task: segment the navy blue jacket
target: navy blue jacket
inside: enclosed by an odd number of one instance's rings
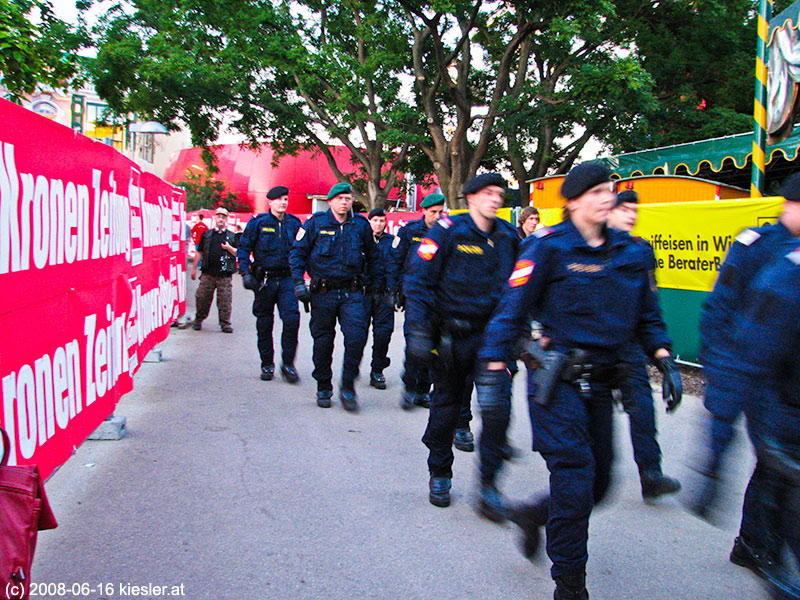
[[[252,255],[253,265],[268,269],[289,269],[289,253],[294,239],[301,226],[301,221],[293,215],[286,213],[283,220],[279,220],[270,212],[260,214],[248,222],[240,239],[240,243],[237,249],[237,256],[239,264],[239,271],[243,274],[247,273],[249,269]]]
[[[364,277],[364,284],[368,286],[375,277],[380,278],[379,255],[369,223],[365,218],[352,212],[343,223],[339,223],[330,210],[316,213],[305,222],[298,232],[290,253],[289,260],[293,279],[296,284],[302,282],[304,272],[308,272],[312,279],[324,279],[332,283],[343,283],[358,277]]]
[[[420,243],[425,236],[428,230],[424,218],[407,223],[398,230],[394,243],[392,258],[397,279],[397,284],[402,285],[405,277],[409,271],[410,262],[416,251]]]
[[[648,272],[649,265],[641,243],[636,241],[628,234],[610,229],[606,230],[606,242],[600,247],[590,247],[570,220],[548,228],[534,232],[535,241],[526,245],[515,265],[497,310],[485,332],[483,346],[479,354],[480,360],[510,362],[517,358],[513,353],[517,340],[525,333],[530,317],[542,323],[543,334],[551,339],[551,349],[563,351],[574,348],[582,348],[610,358],[609,362],[615,361],[625,344],[638,340],[650,356],[659,348],[671,348]]]
[[[379,258],[378,262],[379,266],[378,273],[371,283],[371,287],[374,291],[381,292],[385,290],[394,291],[396,284],[396,276],[394,258],[393,256],[394,252],[395,236],[385,231],[377,241],[373,233],[372,239],[377,249]]]
[[[760,269],[780,255],[781,247],[792,239],[791,233],[782,223],[743,230],[737,237],[730,249],[713,290],[706,300],[700,319],[701,342],[700,359],[705,368],[722,375],[741,363],[732,346],[731,339],[732,323],[735,311],[749,293],[748,287]]]
[[[493,231],[489,235],[479,229],[467,212],[450,217],[443,217],[432,227],[411,256],[405,281],[406,291],[406,319],[416,326],[423,328],[451,319],[460,319],[483,325],[488,321],[500,297],[503,285],[511,272],[518,249],[519,240],[513,227],[503,219],[496,219]]]

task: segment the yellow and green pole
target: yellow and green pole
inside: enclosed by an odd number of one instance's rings
[[[769,22],[772,16],[773,0],[760,0],[757,30],[758,36],[755,75],[754,116],[754,133],[752,157],[751,197],[763,197],[765,182],[765,158],[767,131],[766,127],[767,115],[766,109],[767,101],[767,74]]]

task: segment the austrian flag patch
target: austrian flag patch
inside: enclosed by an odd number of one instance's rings
[[[428,238],[424,238],[421,242],[417,250],[418,254],[422,259],[427,261],[432,259],[435,255],[438,250],[439,246],[432,240]]]
[[[535,266],[533,262],[529,260],[519,260],[515,265],[514,269],[509,279],[509,283],[511,287],[518,287],[526,284],[529,280]]]

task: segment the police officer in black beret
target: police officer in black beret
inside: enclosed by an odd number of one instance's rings
[[[623,405],[630,419],[630,432],[635,461],[639,470],[642,494],[644,500],[651,500],[664,495],[678,492],[682,488],[678,480],[663,475],[661,464],[661,451],[656,436],[656,428],[654,404],[647,369],[647,359],[639,343],[631,343],[622,351],[622,357],[627,366],[627,379],[621,388]],[[636,224],[638,216],[638,194],[632,190],[626,190],[617,194],[614,208],[609,212],[608,226],[616,230],[630,233]],[[655,279],[656,259],[651,245],[642,238],[633,237],[647,261],[652,287],[655,288]]]
[[[536,240],[521,251],[494,316],[487,327],[478,357],[482,364],[479,385],[496,389],[506,385],[506,368],[517,356],[519,338],[530,332],[530,318],[542,325],[541,347],[551,353],[544,357],[530,345],[529,354],[535,358],[529,365],[529,405],[534,449],[542,454],[550,473],[550,492],[511,511],[510,518],[524,529],[526,554],[532,555],[538,546],[539,528],[546,525],[548,554],[553,562],[551,574],[556,583],[555,600],[587,600],[585,580],[589,518],[594,505],[603,499],[610,483],[612,454],[612,389],[621,385],[621,349],[636,336],[664,375],[664,396],[671,411],[680,403],[682,392],[680,378],[669,350],[670,346],[642,252],[629,235],[607,228],[606,220],[616,198],[608,170],[600,163],[585,163],[573,168],[562,183],[561,194],[566,199],[565,222],[535,232]],[[479,395],[496,393],[490,389],[479,391]]]
[[[330,408],[332,396],[332,374],[331,367],[337,319],[343,333],[345,350],[340,389],[340,399],[345,410],[353,412],[360,410],[354,387],[367,338],[367,320],[364,308],[364,291],[379,275],[379,257],[368,220],[352,211],[353,200],[352,189],[349,183],[340,183],[333,186],[328,194],[329,210],[313,214],[298,231],[290,256],[290,263],[297,298],[311,303],[310,329],[314,342],[313,348],[314,378],[317,382],[316,404],[322,408]],[[311,288],[307,288],[304,281],[305,271],[311,276]]]
[[[276,303],[283,326],[281,341],[282,349],[281,375],[288,383],[296,383],[300,380],[294,364],[298,341],[298,334],[300,317],[289,266],[289,251],[301,225],[300,219],[287,213],[289,189],[283,186],[275,186],[267,192],[270,208],[268,212],[260,214],[248,222],[237,251],[237,256],[244,287],[254,291],[253,313],[256,317],[258,348],[261,360],[261,379],[267,381],[272,380],[274,376],[273,324]]]
[[[502,206],[505,182],[499,174],[488,173],[477,176],[466,183],[463,189],[470,211],[451,217],[442,217],[428,232],[417,248],[406,279],[407,291],[406,319],[408,324],[407,351],[415,359],[432,365],[433,388],[428,424],[422,440],[429,449],[429,502],[438,507],[449,507],[453,460],[453,440],[463,405],[469,403],[477,352],[484,329],[500,297],[502,288],[512,269],[519,242],[512,224],[496,218],[497,210]]]
[[[390,365],[390,359],[387,355],[394,326],[394,314],[392,292],[396,286],[396,279],[394,262],[390,257],[395,236],[386,232],[386,214],[382,208],[374,208],[367,214],[372,231],[372,236],[379,255],[379,271],[366,290],[366,308],[368,322],[371,322],[373,335],[372,357],[370,375],[370,385],[378,389],[386,389],[386,380],[382,372]]]

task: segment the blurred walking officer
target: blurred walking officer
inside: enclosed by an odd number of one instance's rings
[[[745,230],[739,234],[730,249],[713,290],[706,301],[701,317],[701,338],[700,359],[704,366],[707,382],[704,404],[711,414],[707,424],[707,454],[699,468],[703,477],[701,489],[689,500],[689,508],[700,516],[707,517],[716,497],[722,460],[733,437],[735,421],[743,411],[746,415],[748,432],[752,440],[758,433],[760,415],[742,391],[746,389],[749,365],[743,362],[739,350],[734,343],[734,320],[742,306],[753,301],[755,292],[750,287],[760,270],[784,255],[786,246],[800,236],[800,174],[794,174],[786,180],[779,191],[786,201],[778,223]],[[736,539],[730,557],[731,561],[760,575],[770,569],[776,557],[777,550],[764,527],[771,500],[767,489],[763,466],[759,460],[746,490],[739,535]]]
[[[370,385],[381,390],[386,389],[386,381],[382,371],[391,364],[387,354],[394,326],[394,314],[391,290],[395,290],[394,262],[391,255],[394,236],[386,232],[386,216],[383,208],[375,208],[369,213],[368,218],[372,231],[372,238],[377,249],[379,257],[379,270],[367,289],[366,300],[367,320],[372,323],[373,337],[372,358],[370,376]]]
[[[359,407],[354,387],[367,338],[367,319],[364,308],[364,290],[379,273],[378,253],[369,223],[365,218],[352,212],[353,197],[350,183],[338,183],[331,188],[328,195],[329,210],[315,214],[306,221],[298,232],[290,254],[290,263],[297,299],[311,304],[310,328],[313,339],[314,378],[317,382],[317,405],[322,408],[330,408],[332,395],[332,374],[331,367],[337,318],[343,334],[345,351],[340,389],[340,399],[345,410],[357,411]],[[304,281],[305,271],[311,276],[311,289],[307,288]]]
[[[442,194],[434,193],[425,197],[420,204],[423,214],[423,218],[408,223],[400,229],[393,241],[394,254],[393,252],[394,269],[397,274],[395,301],[396,308],[401,309],[405,307],[405,280],[410,273],[412,259],[416,254],[417,248],[425,236],[426,232],[436,224],[444,209],[445,198]],[[429,407],[431,380],[428,365],[419,362],[409,355],[407,342],[403,375],[404,390],[401,400],[401,407],[407,410],[417,406]],[[404,337],[408,338],[410,323],[407,317],[404,323]]]
[[[682,487],[677,480],[663,475],[661,464],[661,450],[656,437],[657,433],[653,398],[647,371],[647,358],[639,343],[630,343],[621,353],[627,369],[627,378],[621,388],[623,406],[629,417],[630,423],[630,432],[635,461],[639,471],[643,499],[653,499],[664,495],[678,492]],[[638,194],[631,189],[618,193],[614,208],[609,212],[608,226],[619,231],[630,233],[636,224],[638,216]],[[651,285],[655,291],[655,279],[656,259],[651,245],[640,237],[633,237],[646,261]]]
[[[463,405],[469,403],[471,394],[464,392],[472,387],[477,354],[484,329],[499,299],[503,285],[511,272],[518,249],[517,233],[510,224],[496,217],[497,210],[502,206],[505,182],[499,174],[489,173],[472,178],[464,186],[469,212],[451,217],[442,217],[426,234],[412,259],[407,278],[407,353],[422,364],[436,362],[431,370],[433,386],[428,424],[422,440],[429,449],[429,501],[436,506],[449,507],[453,459],[453,440]]]
[[[289,189],[278,185],[267,192],[270,210],[249,221],[242,235],[237,254],[244,287],[254,291],[253,313],[256,317],[258,346],[261,362],[261,379],[268,381],[274,378],[274,358],[273,335],[274,314],[276,303],[283,326],[281,341],[282,351],[281,376],[290,383],[297,383],[299,379],[294,363],[297,348],[300,317],[289,265],[289,253],[294,239],[301,226],[301,221],[293,215],[287,213]]]
[[[794,238],[782,248],[783,255],[760,271],[750,286],[745,303],[737,312],[734,328],[734,347],[743,365],[745,387],[739,391],[750,405],[748,412],[748,427],[758,458],[754,480],[758,476],[761,490],[770,492],[762,514],[743,515],[742,522],[762,517],[754,524],[763,527],[761,535],[771,543],[767,551],[757,562],[733,560],[743,556],[735,546],[730,560],[750,568],[770,584],[773,598],[800,598],[800,582],[797,574],[783,562],[784,550],[788,548],[795,560],[800,559],[800,351],[800,264],[800,239]],[[796,233],[800,233],[800,205],[793,209]],[[751,544],[759,538],[744,538],[750,549],[765,550]],[[750,416],[758,412],[757,423],[750,423]],[[750,508],[746,500],[743,513]]]
[[[620,384],[621,351],[636,337],[664,374],[664,394],[671,409],[681,401],[682,388],[648,273],[649,266],[637,243],[627,234],[606,228],[606,220],[616,198],[608,170],[599,163],[584,163],[573,168],[562,183],[561,194],[566,200],[566,221],[536,233],[538,239],[521,252],[497,310],[487,328],[479,358],[483,366],[482,378],[504,370],[515,357],[516,340],[528,333],[531,317],[541,323],[544,344],[550,352],[544,373],[555,375],[549,390],[540,384],[529,399],[533,446],[545,459],[550,475],[550,493],[512,512],[511,518],[524,528],[526,553],[533,554],[538,544],[539,527],[546,525],[548,554],[553,563],[551,573],[556,583],[555,600],[588,598],[585,582],[589,517],[593,506],[603,498],[609,485],[612,456],[612,389]],[[533,373],[529,371],[529,395],[532,391]]]

